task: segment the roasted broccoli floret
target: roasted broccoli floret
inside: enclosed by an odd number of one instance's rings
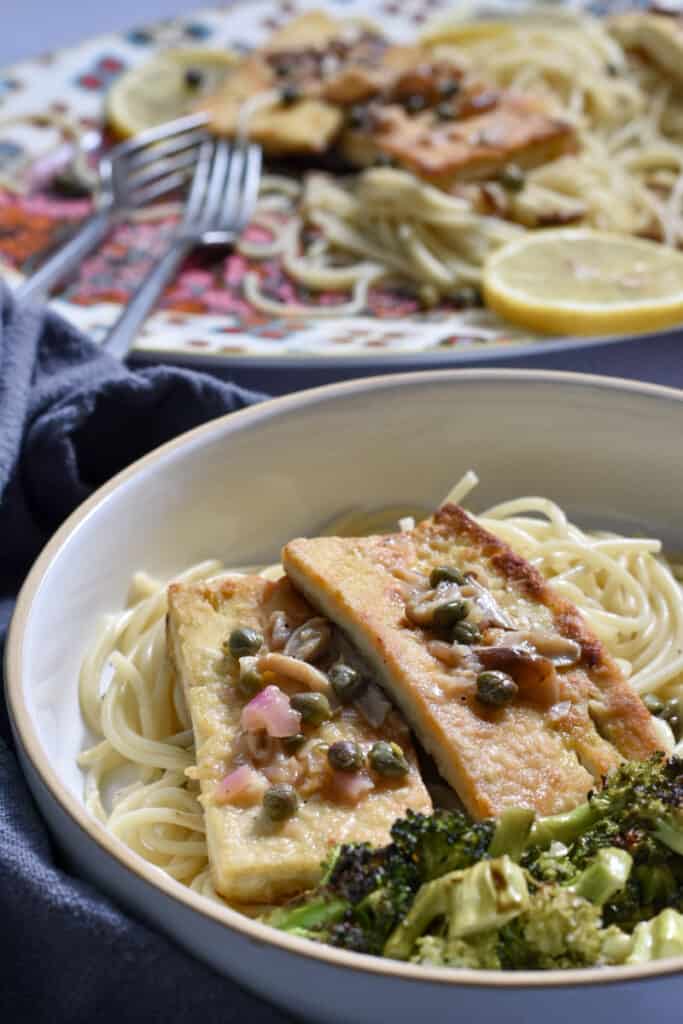
[[[376,850],[365,844],[342,845],[333,852],[317,890],[270,915],[269,923],[294,933],[348,949],[423,962],[486,968],[546,968],[628,962],[672,954],[660,950],[683,951],[683,883],[683,759],[654,757],[647,761],[625,763],[572,812],[534,820],[532,811],[510,808],[497,819],[475,823],[460,811],[438,811],[430,816],[411,812],[393,825],[390,844]]]
[[[576,874],[594,861],[600,850],[608,847],[621,849],[631,856],[635,865],[627,883],[614,898],[606,901],[603,912],[606,923],[615,923],[630,931],[640,921],[650,919],[666,906],[683,909],[683,759],[673,757],[667,761],[656,755],[644,762],[626,762],[605,780],[603,787],[590,793],[586,802],[567,814],[540,819],[532,827],[529,846],[521,861],[539,881],[571,883]]]
[[[414,955],[418,940],[428,933],[434,923],[444,928],[448,943],[496,929],[517,915],[528,905],[529,895],[525,871],[505,856],[494,860],[483,861],[463,871],[455,871],[425,884],[420,889],[408,914],[390,936],[384,948],[384,954],[391,958],[408,960]]]
[[[599,962],[602,951],[603,938],[600,908],[569,889],[557,886],[541,885],[532,896],[528,909],[500,930],[498,948],[501,966],[508,969],[544,969],[586,966]]]
[[[464,813],[457,811],[438,811],[431,815],[420,814],[408,811],[406,818],[396,821],[391,831],[394,846],[401,856],[407,860],[415,863],[421,881],[430,881],[455,870],[462,870],[481,860],[487,853],[496,828],[496,821],[490,820],[475,823]]]

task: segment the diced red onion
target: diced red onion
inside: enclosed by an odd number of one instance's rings
[[[229,803],[237,796],[241,794],[253,784],[257,778],[257,774],[250,766],[243,764],[232,771],[219,781],[215,794],[216,801]]]
[[[270,737],[283,738],[299,734],[301,726],[301,715],[291,708],[289,699],[281,689],[274,685],[269,685],[261,691],[244,707],[241,717],[241,727],[248,732],[255,732],[264,728]]]
[[[357,804],[363,796],[374,788],[374,784],[371,778],[363,772],[348,772],[334,771],[333,776],[334,790],[335,794],[340,801],[353,805]]]

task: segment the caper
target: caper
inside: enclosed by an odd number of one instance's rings
[[[467,602],[463,600],[456,599],[456,600],[446,602],[435,609],[432,618],[432,625],[437,629],[447,629],[466,618],[469,611],[469,606]]]
[[[322,693],[310,692],[301,692],[293,695],[290,700],[290,704],[293,709],[301,714],[302,720],[307,723],[313,725],[319,725],[324,721],[331,717],[331,710],[329,702],[326,696]]]
[[[282,746],[285,752],[289,754],[294,754],[300,749],[306,741],[305,734],[299,733],[292,736],[282,738],[281,741]]]
[[[368,126],[369,117],[367,107],[359,105],[354,105],[350,110],[348,116],[348,120],[351,127],[357,129],[361,129]]]
[[[671,718],[680,718],[682,712],[681,703],[677,698],[672,698],[665,702],[660,712],[660,717],[666,721],[671,722]]]
[[[481,306],[482,302],[481,294],[476,287],[469,285],[464,285],[455,290],[452,297],[455,303],[458,308],[472,308]]]
[[[525,176],[523,171],[518,165],[511,163],[503,167],[498,176],[498,179],[505,189],[512,192],[517,192],[523,190],[525,183]]]
[[[407,97],[405,101],[405,108],[408,113],[417,113],[423,110],[426,104],[423,96],[419,94],[414,94]]]
[[[461,87],[460,83],[457,79],[448,77],[443,79],[438,86],[439,95],[444,99],[449,99],[456,95],[460,92]]]
[[[455,105],[447,100],[438,104],[435,109],[435,113],[439,120],[446,121],[456,120],[457,112]]]
[[[336,662],[329,670],[328,677],[335,694],[341,703],[345,704],[352,702],[362,689],[364,684],[362,677],[356,669],[341,662]]]
[[[248,698],[253,696],[264,688],[265,682],[261,673],[251,668],[244,672],[241,672],[236,685],[238,690],[243,697]]]
[[[368,756],[370,767],[378,774],[391,777],[399,777],[405,775],[409,770],[409,766],[402,749],[396,742],[377,741],[371,748]]]
[[[291,83],[288,83],[282,87],[279,94],[280,102],[283,106],[289,106],[301,99],[301,91],[297,86]]]
[[[231,632],[228,641],[228,648],[230,653],[237,659],[246,656],[255,654],[259,650],[263,643],[263,635],[256,630],[248,627],[236,628]]]
[[[466,579],[463,573],[455,567],[447,566],[438,566],[431,571],[429,579],[430,588],[436,588],[439,584],[447,582],[450,583],[455,583],[462,586],[466,583]]]
[[[471,645],[479,642],[482,637],[477,627],[472,623],[461,621],[456,624],[453,631],[452,638],[455,643],[466,645]]]
[[[683,709],[681,701],[677,698],[672,698],[665,702],[661,711],[658,716],[666,721],[671,729],[677,742],[679,741],[683,732]]]
[[[518,692],[518,687],[512,678],[506,673],[499,671],[484,671],[479,674],[476,681],[477,697],[482,703],[493,706],[501,706],[513,700]]]
[[[203,75],[200,69],[190,67],[185,72],[184,78],[185,84],[188,88],[194,90],[200,87],[203,82]]]
[[[298,811],[298,797],[293,787],[285,783],[272,785],[265,793],[263,797],[263,811],[266,817],[273,822],[281,822],[293,816]]]
[[[664,702],[653,693],[647,693],[642,699],[643,703],[649,712],[653,715],[660,715],[664,708]]]
[[[355,772],[363,765],[363,754],[361,749],[358,744],[352,741],[339,741],[334,743],[329,747],[327,755],[329,763],[334,769],[346,772]]]

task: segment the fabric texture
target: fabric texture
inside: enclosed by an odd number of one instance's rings
[[[185,430],[265,397],[198,373],[163,367],[133,372],[103,352],[66,322],[44,308],[17,305],[0,283],[0,647],[4,647],[7,626],[19,587],[37,553],[66,516],[100,484],[144,453]],[[0,1021],[60,1024],[120,1024],[121,1020],[163,1024],[196,1019],[205,1024],[227,1024],[248,1019],[253,1024],[283,1024],[288,1018],[249,995],[176,947],[173,943],[123,913],[96,889],[70,874],[48,834],[19,770],[4,699],[0,711]]]

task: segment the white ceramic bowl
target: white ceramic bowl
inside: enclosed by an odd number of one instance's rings
[[[77,701],[77,671],[86,638],[100,615],[121,605],[132,570],[142,567],[163,576],[210,555],[241,563],[271,560],[288,538],[308,532],[349,506],[437,502],[465,469],[475,467],[482,481],[471,502],[475,510],[503,497],[539,492],[558,500],[579,522],[645,532],[661,537],[670,550],[683,551],[683,475],[679,458],[683,427],[683,393],[610,379],[525,371],[476,370],[440,372],[371,379],[296,394],[212,422],[159,449],[111,481],[70,517],[41,555],[23,589],[12,624],[7,657],[9,702],[25,771],[36,798],[57,839],[78,869],[132,912],[159,927],[196,956],[291,1011],[316,1021],[398,1024],[427,1017],[432,1021],[525,1022],[613,1019],[626,1024],[660,1012],[678,1020],[683,992],[683,964],[679,959],[635,968],[512,974],[422,968],[334,950],[284,935],[205,900],[139,859],[111,836],[83,809],[81,779],[74,762],[84,737]]]

